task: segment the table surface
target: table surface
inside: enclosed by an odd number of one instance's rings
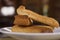
[[[4,38],[0,38],[0,40],[18,40],[10,37],[6,37]],[[59,40],[60,40],[60,39],[59,38]]]
[[[16,39],[9,37],[5,37],[7,38],[0,38],[0,40],[16,40]]]

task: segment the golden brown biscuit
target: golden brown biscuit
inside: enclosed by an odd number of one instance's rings
[[[30,18],[28,16],[24,15],[16,15],[15,17],[14,24],[19,25],[27,26],[32,24],[32,22]]]
[[[49,26],[45,26],[39,25],[35,25],[28,27],[24,27],[16,25],[14,26],[13,26],[11,30],[13,31],[11,32],[20,32],[31,33],[49,33],[53,32],[53,29]]]
[[[45,16],[40,15],[37,13],[27,9],[26,10],[24,6],[20,6],[17,10],[18,15],[27,15],[32,19],[37,21],[48,25],[54,27],[59,27],[59,25],[58,21],[57,21],[53,18],[52,18]]]

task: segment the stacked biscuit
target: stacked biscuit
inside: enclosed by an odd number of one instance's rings
[[[58,21],[55,20],[55,19],[48,17],[37,14],[37,13],[27,9],[26,10],[24,6],[20,6],[17,10],[18,15],[15,16],[14,24],[15,24],[12,28],[12,32],[19,32],[32,33],[48,33],[53,32],[53,30],[56,26],[56,28],[60,26],[59,25]],[[44,24],[47,24],[45,25],[31,25],[33,24],[33,20],[40,22]],[[47,25],[49,26],[46,26]]]

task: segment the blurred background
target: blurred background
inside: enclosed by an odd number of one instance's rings
[[[16,10],[20,5],[22,5],[26,6],[26,8],[35,12],[36,12],[41,15],[52,17],[56,19],[58,21],[59,21],[60,24],[60,0],[0,0],[0,24],[1,28],[3,25],[3,27],[8,26],[12,26],[12,24],[13,26],[14,16],[17,15]]]

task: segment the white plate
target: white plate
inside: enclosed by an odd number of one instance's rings
[[[19,40],[55,40],[60,39],[60,29],[59,31],[60,28],[55,29],[57,28],[54,29],[54,33],[23,33],[11,32],[11,27],[6,27],[1,29],[0,28],[0,32],[1,32],[9,36]]]

